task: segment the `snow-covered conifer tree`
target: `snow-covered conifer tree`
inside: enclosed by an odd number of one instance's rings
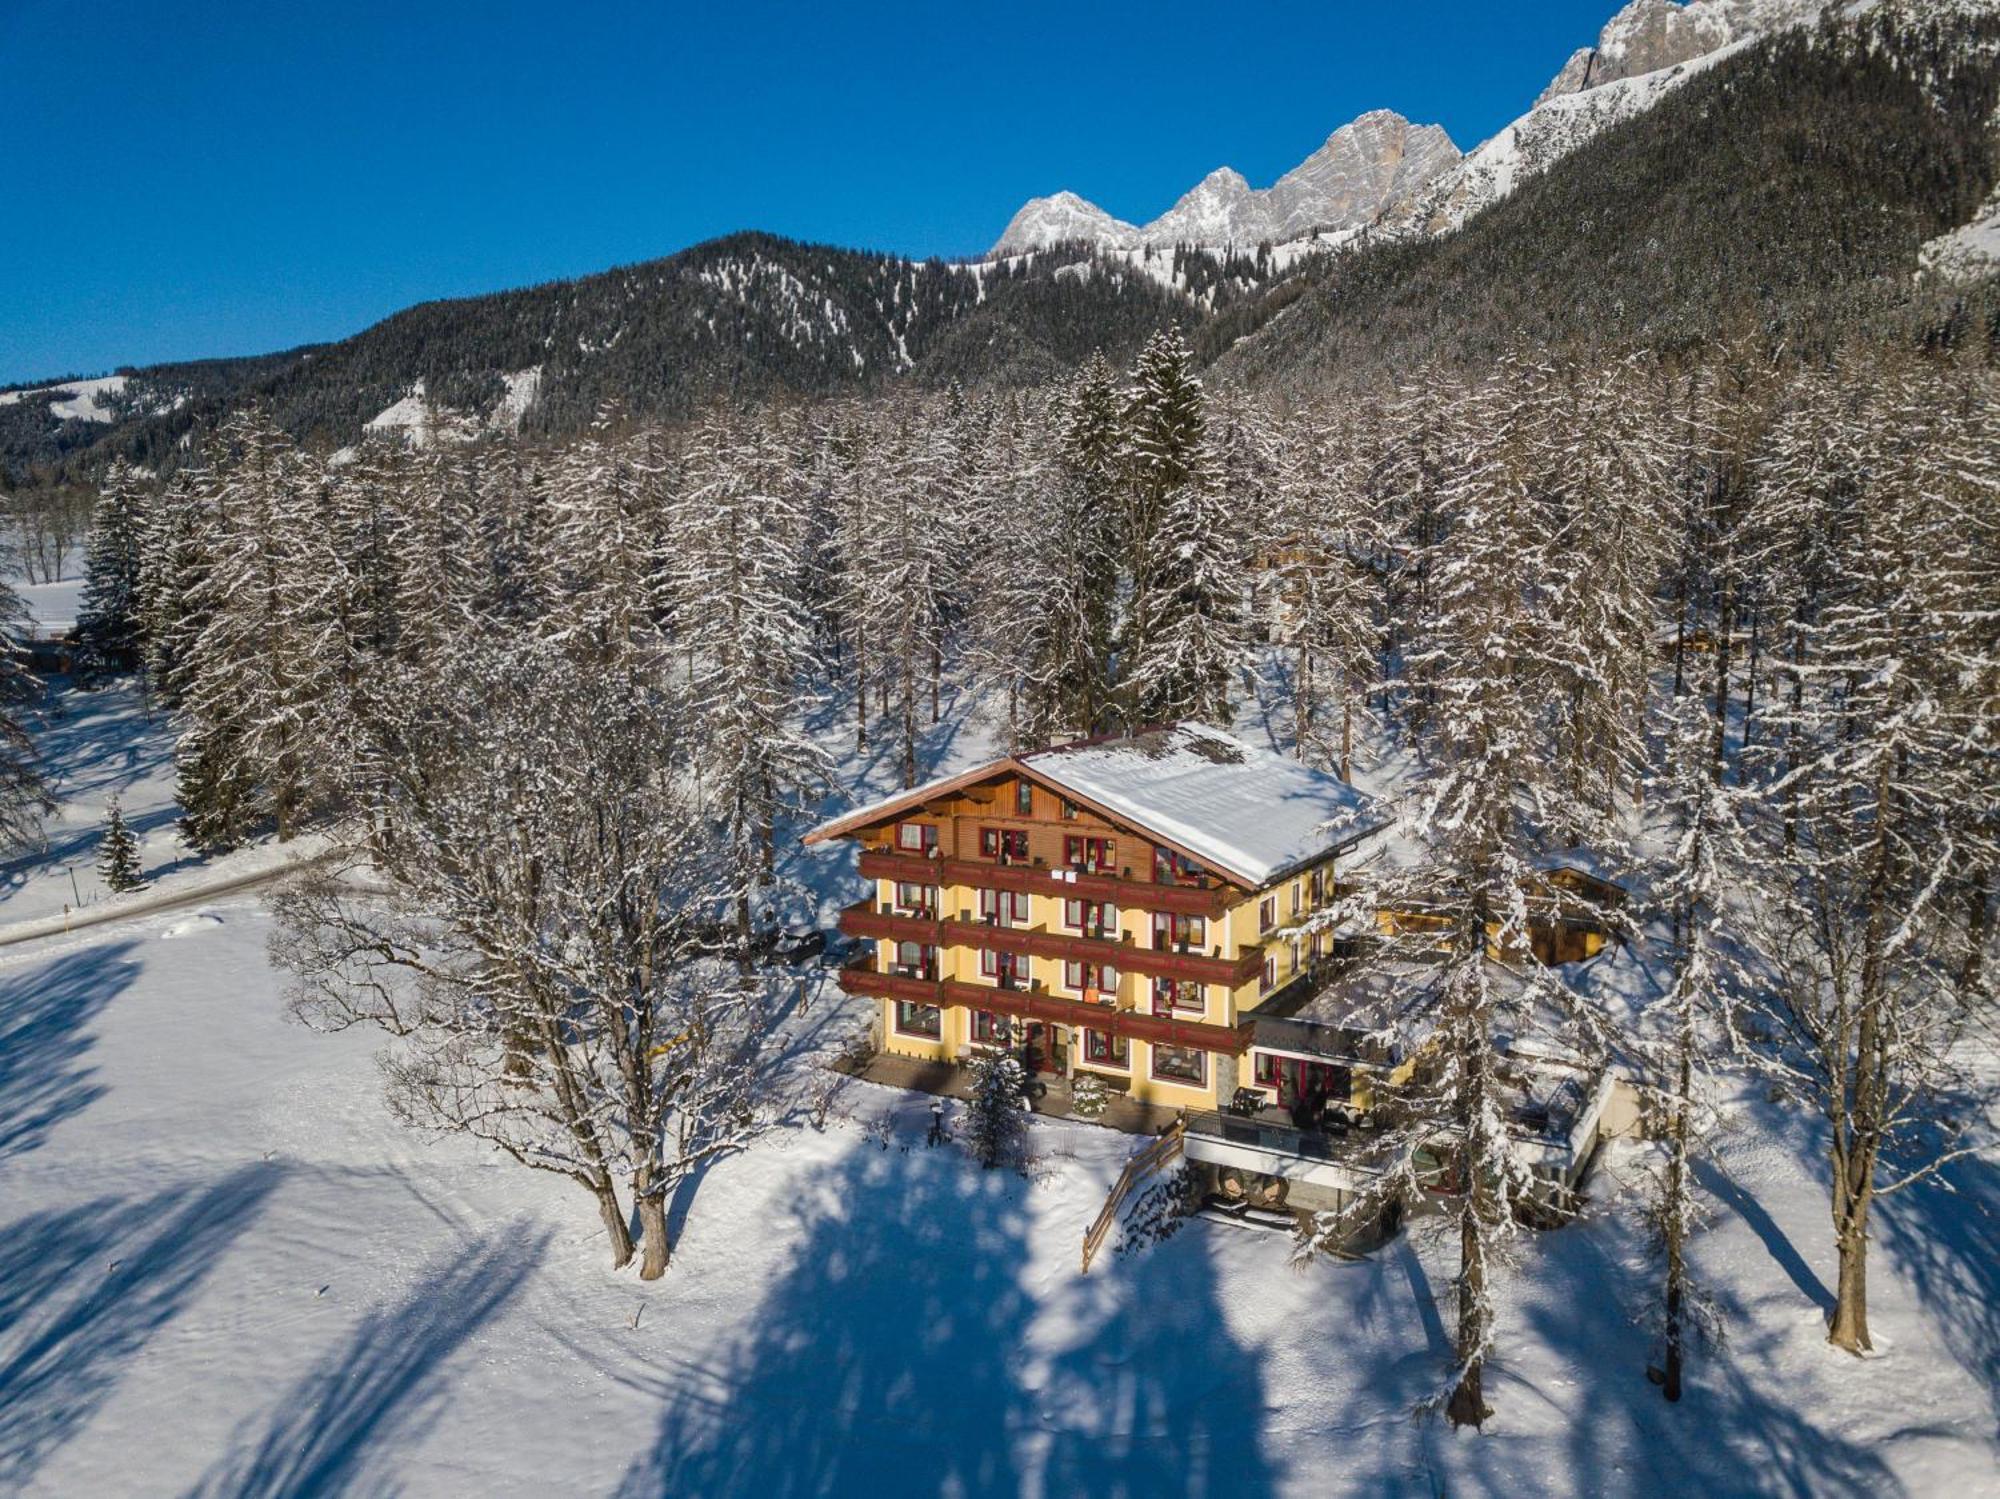
[[[1661,1313],[1663,1394],[1669,1402],[1680,1399],[1686,1348],[1695,1337],[1720,1333],[1712,1304],[1694,1281],[1688,1260],[1689,1242],[1701,1219],[1692,1166],[1702,1140],[1700,1086],[1705,1080],[1714,1040],[1722,1031],[1732,967],[1719,931],[1728,916],[1727,894],[1742,868],[1737,806],[1725,787],[1713,718],[1704,702],[1690,695],[1668,699],[1661,718],[1662,766],[1648,782],[1648,811],[1654,823],[1658,853],[1651,859],[1654,914],[1668,923],[1670,970],[1667,986],[1647,1007],[1633,1049],[1645,1060],[1657,1109],[1654,1132],[1666,1152],[1653,1207],[1654,1228],[1664,1270]]]
[[[1267,600],[1272,639],[1290,652],[1289,694],[1294,754],[1308,763],[1336,768],[1344,779],[1351,778],[1356,724],[1367,717],[1366,692],[1376,672],[1381,644],[1382,589],[1376,521],[1365,480],[1367,459],[1352,413],[1340,407],[1333,414],[1337,429],[1310,413],[1293,418],[1284,433],[1266,551],[1273,582]]]
[[[181,709],[196,732],[184,761],[219,755],[220,763],[202,770],[191,789],[208,795],[216,789],[205,779],[211,769],[223,786],[248,788],[250,806],[230,809],[218,829],[226,841],[240,812],[273,815],[280,839],[292,836],[301,819],[338,792],[345,765],[325,751],[336,739],[338,653],[329,640],[345,585],[342,564],[331,550],[332,508],[325,468],[297,449],[260,414],[249,412],[230,417],[217,436],[221,455],[211,470],[209,562],[193,599],[205,621],[188,660]],[[184,802],[191,820],[201,814]]]
[[[111,463],[101,484],[93,516],[85,582],[75,631],[81,655],[92,670],[128,668],[138,660],[143,642],[143,618],[141,576],[146,515],[142,484],[131,466],[121,459]]]
[[[1122,529],[1133,590],[1121,650],[1125,674],[1146,651],[1148,631],[1165,618],[1150,602],[1150,594],[1182,537],[1168,528],[1170,507],[1183,491],[1204,492],[1210,477],[1202,384],[1194,373],[1192,352],[1176,326],[1154,334],[1138,357],[1126,392],[1120,465],[1124,480]]]
[[[4,579],[0,579],[0,848],[24,848],[40,838],[42,818],[56,807],[41,771],[39,751],[16,714],[16,708],[41,689],[30,669],[28,655],[17,642],[31,619],[25,601]]]
[[[797,591],[805,526],[801,467],[767,417],[732,419],[711,412],[690,436],[671,521],[677,646],[686,656],[703,776],[724,822],[738,935],[747,944],[774,870],[777,823],[829,779],[832,768],[805,726],[814,702],[811,625]]]
[[[198,586],[207,569],[212,528],[209,523],[212,504],[205,478],[197,471],[184,470],[148,505],[142,537],[140,574],[141,624],[145,667],[150,689],[175,704],[189,677],[188,659],[204,622],[196,600]]]
[[[1552,689],[1574,670],[1581,645],[1560,629],[1546,540],[1550,532],[1525,466],[1523,437],[1503,420],[1517,383],[1503,373],[1487,381],[1454,426],[1475,440],[1446,451],[1424,597],[1404,628],[1407,665],[1432,698],[1422,722],[1424,765],[1406,814],[1409,833],[1428,849],[1422,869],[1389,879],[1373,898],[1419,906],[1442,925],[1442,935],[1416,932],[1378,954],[1386,962],[1414,943],[1421,947],[1430,1030],[1421,1069],[1395,1101],[1382,1176],[1343,1213],[1322,1215],[1306,1239],[1306,1249],[1336,1248],[1390,1206],[1423,1190],[1446,1190],[1459,1257],[1454,1371],[1444,1407],[1453,1424],[1481,1424],[1488,1414],[1482,1373],[1496,1334],[1495,1278],[1517,1205],[1535,1190],[1527,1169],[1511,1146],[1498,1050],[1500,1026],[1559,1025],[1568,1044],[1598,1043],[1597,1028],[1548,971],[1531,961],[1530,899],[1539,875],[1537,831],[1563,787],[1553,747],[1560,720],[1551,713]]]
[[[1129,694],[1137,723],[1154,723],[1193,717],[1227,728],[1234,719],[1229,697],[1236,673],[1248,659],[1244,570],[1235,527],[1236,513],[1222,491],[1206,484],[1189,484],[1166,495],[1162,519],[1150,553],[1151,578],[1134,612],[1137,643],[1129,667]]]
[[[97,870],[109,890],[116,895],[141,888],[142,878],[137,839],[124,819],[118,802],[114,797],[109,808],[105,830],[100,841]]]
[[[962,1139],[983,1168],[1022,1165],[1027,1145],[1027,1120],[1023,1105],[1024,1075],[1020,1061],[1011,1051],[995,1050],[979,1055],[972,1064],[972,1092],[967,1101]]]

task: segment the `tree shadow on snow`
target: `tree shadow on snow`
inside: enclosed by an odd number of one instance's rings
[[[1087,1287],[1084,1332],[1054,1363],[1041,1390],[1028,1388],[1036,1300],[1020,1278],[1029,1259],[1030,1187],[1013,1173],[980,1171],[957,1151],[866,1147],[826,1173],[803,1206],[804,1234],[742,1343],[676,1375],[653,1447],[626,1475],[624,1499],[699,1493],[704,1499],[948,1495],[1262,1495],[1273,1485],[1260,1440],[1266,1399],[1257,1359],[1228,1337],[1210,1259],[1199,1242],[1108,1264]]]
[[[444,1363],[512,1298],[545,1252],[549,1234],[518,1223],[500,1228],[437,1259],[396,1304],[371,1309],[340,1349],[275,1403],[256,1437],[242,1431],[227,1455],[193,1493],[230,1499],[290,1499],[387,1489],[377,1467],[398,1444],[417,1439],[437,1414],[445,1394],[441,1378]]]
[[[1037,1416],[1053,1432],[1041,1493],[1134,1499],[1173,1495],[1257,1499],[1275,1491],[1266,1433],[1268,1404],[1262,1352],[1239,1344],[1230,1332],[1220,1301],[1213,1245],[1206,1233],[1190,1230],[1161,1246],[1109,1262],[1079,1293],[1096,1311],[1087,1335],[1057,1361],[1036,1401]]]
[[[684,1372],[671,1390],[653,1448],[626,1474],[621,1495],[702,1495],[706,1499],[785,1499],[806,1495],[999,1495],[1018,1491],[1013,1437],[1028,1419],[1012,1363],[1033,1306],[1016,1279],[1024,1258],[1025,1182],[1008,1172],[980,1172],[952,1150],[885,1150],[865,1145],[809,1189],[798,1252],[765,1299],[745,1340]]]
[[[1529,1241],[1525,1251],[1540,1260],[1537,1277],[1549,1290],[1526,1310],[1526,1321],[1547,1348],[1569,1352],[1574,1375],[1559,1396],[1505,1375],[1495,1384],[1493,1404],[1542,1401],[1553,1404],[1568,1446],[1570,1487],[1579,1492],[1701,1495],[1705,1499],[1782,1495],[1797,1499],[1880,1499],[1903,1491],[1879,1452],[1823,1424],[1801,1402],[1802,1389],[1784,1374],[1789,1327],[1762,1327],[1751,1313],[1724,1296],[1718,1308],[1729,1330],[1726,1348],[1693,1351],[1681,1402],[1669,1404],[1645,1375],[1650,1341],[1631,1316],[1638,1299],[1658,1294],[1650,1278],[1634,1279],[1630,1267],[1642,1257],[1638,1230],[1628,1222],[1601,1220],[1572,1226]],[[1510,1455],[1505,1440],[1472,1448],[1473,1461],[1504,1464]],[[1503,1487],[1510,1475],[1494,1473],[1486,1480]]]
[[[0,1492],[24,1481],[44,1458],[83,1426],[151,1335],[175,1318],[235,1238],[245,1232],[282,1176],[282,1167],[261,1163],[245,1167],[204,1188],[176,1188],[139,1200],[101,1198],[74,1209],[30,1215],[0,1228]]]
[[[2000,1162],[1968,1157],[1946,1165],[1937,1177],[1880,1200],[1875,1209],[1875,1235],[1897,1272],[1907,1277],[1955,1358],[1983,1383],[1996,1416],[1996,1435],[2000,1435]]]
[[[1835,1304],[1835,1297],[1759,1201],[1737,1183],[1714,1161],[1696,1156],[1692,1163],[1694,1175],[1700,1186],[1720,1202],[1732,1209],[1762,1240],[1774,1260],[1804,1295],[1831,1317]]]
[[[136,978],[138,966],[128,959],[137,944],[126,942],[71,953],[0,978],[0,1165],[41,1146],[54,1126],[85,1109],[106,1091],[82,1059],[95,1042],[88,1028],[98,1013]]]

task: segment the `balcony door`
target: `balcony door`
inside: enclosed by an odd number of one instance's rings
[[[1063,1074],[1066,1070],[1069,1039],[1067,1027],[1030,1020],[1022,1028],[1025,1069],[1033,1073]]]

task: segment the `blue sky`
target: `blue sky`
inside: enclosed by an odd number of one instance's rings
[[[1444,127],[1466,148],[1523,110],[1572,49],[1591,40],[1617,0],[1334,0],[1316,5],[1148,3],[657,4],[274,0],[0,0],[0,383],[187,357],[262,352],[346,335],[416,300],[502,289],[660,255],[738,227],[911,254],[967,255],[987,247],[1023,198],[1068,186],[1125,219],[1146,220],[1218,164],[1265,186],[1358,112],[1383,106]]]

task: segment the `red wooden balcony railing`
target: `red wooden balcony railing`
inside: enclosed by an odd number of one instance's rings
[[[1235,1028],[1117,1009],[1109,1005],[1054,995],[1038,989],[997,987],[949,980],[937,982],[884,973],[857,965],[842,969],[838,980],[846,993],[948,1007],[970,1008],[1007,1016],[1089,1028],[1105,1034],[1139,1039],[1152,1043],[1240,1055],[1248,1049],[1251,1031],[1248,1018]]]
[[[839,927],[847,936],[939,946],[958,946],[1068,961],[1108,964],[1118,970],[1202,983],[1215,983],[1233,987],[1252,981],[1262,970],[1263,948],[1248,948],[1234,960],[1187,951],[1157,949],[1135,943],[964,919],[934,920],[882,911],[869,901],[862,901],[842,911]]]
[[[1231,887],[1220,885],[1205,889],[1165,884],[1114,875],[1052,869],[1046,866],[985,860],[929,858],[913,854],[864,850],[860,856],[860,872],[864,877],[927,885],[955,885],[1115,903],[1120,907],[1219,918],[1238,897]]]

